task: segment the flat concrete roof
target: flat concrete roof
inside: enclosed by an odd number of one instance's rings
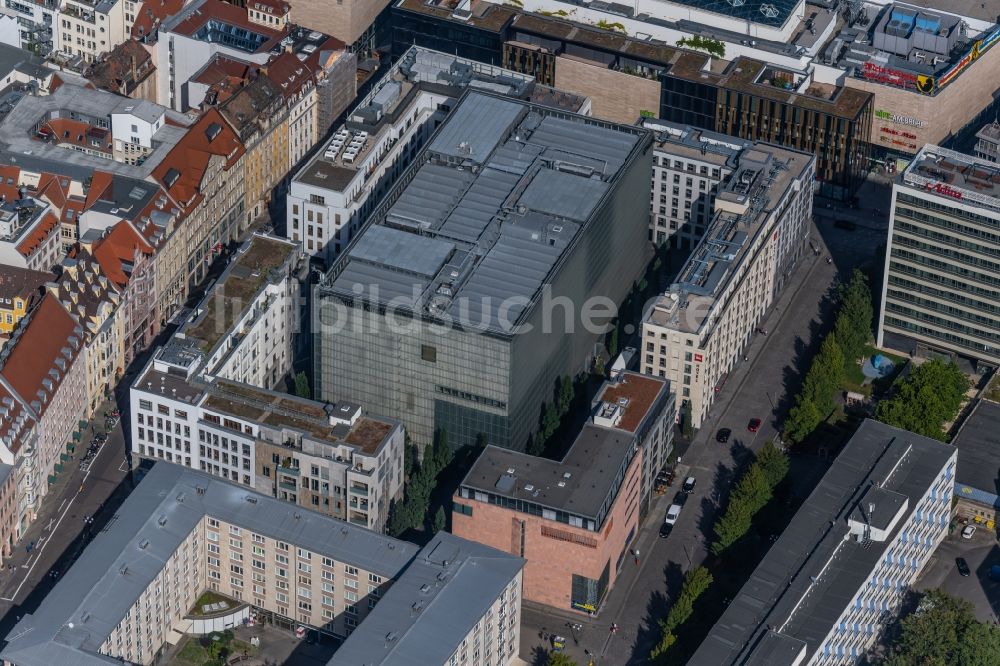
[[[793,518],[690,660],[689,666],[792,666],[804,644],[806,663],[810,660],[891,546],[901,528],[909,523],[920,499],[926,494],[956,452],[952,446],[871,420],[865,420]],[[883,542],[873,539],[863,542],[849,537],[848,519],[857,519],[858,504],[871,502],[866,496],[874,483],[878,493],[894,493],[907,508]]]

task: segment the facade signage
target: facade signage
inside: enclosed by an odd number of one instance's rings
[[[694,354],[694,360],[697,362],[702,362],[703,360],[703,355],[701,354]]]
[[[907,88],[915,88],[917,83],[915,74],[877,65],[872,62],[866,62],[862,71],[863,78],[881,83],[889,84]]]
[[[897,115],[891,112],[883,110],[876,110],[874,114],[876,118],[894,123],[894,124],[907,125],[919,128],[923,127],[927,124],[923,121],[915,118],[905,116]]]
[[[963,58],[938,78],[937,87],[941,88],[945,86],[966,68],[974,62],[990,48],[1000,40],[1000,28],[998,28],[985,37],[975,41],[970,49]]]
[[[929,191],[956,199],[963,199],[963,194],[961,191],[946,184],[938,182],[939,183],[928,183],[926,187]]]

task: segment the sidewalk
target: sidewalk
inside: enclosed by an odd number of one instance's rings
[[[41,500],[38,513],[19,542],[15,546],[11,557],[5,562],[7,569],[0,574],[0,603],[19,603],[35,586],[26,586],[30,579],[45,575],[63,553],[63,549],[82,529],[82,525],[63,526],[63,521],[77,500],[88,497],[88,480],[98,461],[104,464],[120,440],[120,422],[109,432],[107,441],[101,446],[86,472],[81,471],[79,464],[96,434],[104,432],[102,420],[104,411],[114,409],[114,403],[108,400],[99,407],[70,458],[63,463],[64,471]],[[62,547],[53,552],[48,546],[56,539]]]

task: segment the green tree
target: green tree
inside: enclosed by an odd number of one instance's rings
[[[558,383],[558,391],[557,400],[559,412],[564,415],[569,411],[573,401],[574,395],[574,387],[572,378],[568,376],[563,376]]]
[[[794,405],[790,409],[784,424],[784,435],[793,442],[802,442],[819,424],[824,418],[815,402],[801,393],[796,397]]]
[[[937,359],[926,362],[913,370],[904,382],[900,384],[894,397],[877,404],[876,417],[879,421],[919,434],[944,441],[948,438],[943,429],[944,424],[955,419],[970,382],[957,366]]]
[[[855,268],[848,283],[840,288],[840,305],[834,327],[833,334],[843,351],[847,363],[854,363],[862,354],[871,337],[872,324],[874,315],[872,306],[871,295],[866,276],[860,269]]]
[[[1000,659],[1000,628],[987,623],[977,622],[972,603],[951,596],[939,590],[931,590],[922,596],[917,610],[901,620],[899,634],[884,662],[888,666],[984,666],[997,664]]]
[[[433,522],[433,532],[436,533],[445,529],[447,517],[443,506],[439,506],[437,511],[435,514]]]
[[[619,336],[619,327],[617,321],[609,332],[607,346],[609,357],[613,359],[618,354]]]
[[[547,656],[546,666],[578,666],[577,662],[564,653],[550,651]]]
[[[765,471],[765,465],[758,460],[751,464],[733,489],[725,511],[713,527],[717,539],[711,546],[712,553],[719,556],[740,539],[750,530],[754,516],[771,500],[773,487],[769,481],[778,475],[780,464],[774,456],[768,453],[768,463],[772,467]]]
[[[650,659],[655,663],[659,663],[672,645],[676,642],[675,630],[688,620],[693,613],[695,601],[706,591],[713,581],[711,573],[702,565],[688,571],[682,584],[681,589],[665,619],[658,620],[662,637],[650,652]]]
[[[773,489],[785,478],[789,468],[789,461],[787,455],[775,446],[774,442],[768,439],[757,454],[755,463],[759,465],[768,485]]]
[[[304,372],[299,372],[295,377],[295,395],[302,398],[311,399],[311,392],[308,379]]]
[[[690,400],[685,400],[682,405],[681,412],[681,419],[682,431],[685,438],[690,441],[694,437],[693,416]]]

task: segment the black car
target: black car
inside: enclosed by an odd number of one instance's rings
[[[689,496],[686,492],[682,491],[678,491],[674,497],[673,504],[683,506],[686,502]]]
[[[970,576],[971,572],[967,562],[963,557],[957,557],[956,560],[956,564],[958,571],[961,576],[966,577]]]
[[[721,428],[717,433],[716,437],[716,441],[720,443],[727,443],[731,435],[731,429],[727,428]]]
[[[669,523],[662,523],[659,532],[659,538],[666,538],[672,532],[673,525]]]
[[[692,476],[688,476],[685,480],[682,487],[681,492],[688,494],[692,493],[696,485],[696,479]]]

